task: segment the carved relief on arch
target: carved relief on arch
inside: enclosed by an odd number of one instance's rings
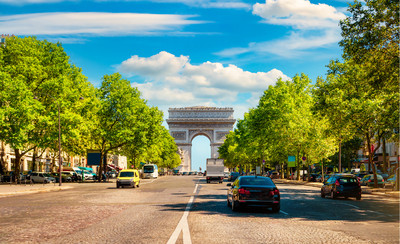
[[[226,135],[230,134],[228,133],[230,132],[216,132],[216,141],[224,141],[226,139]]]
[[[186,140],[186,132],[184,131],[175,131],[173,132],[172,133],[172,137],[176,138],[174,139],[177,140]]]
[[[211,142],[215,141],[213,139],[213,130],[189,130],[189,141],[192,141],[195,136],[199,135],[203,135],[207,137],[210,141]]]

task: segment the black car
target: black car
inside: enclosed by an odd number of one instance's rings
[[[320,174],[315,173],[311,173],[309,179],[310,177],[310,182],[317,182],[317,178],[318,178]]]
[[[240,175],[240,173],[238,172],[230,172],[228,176],[228,181],[233,181],[237,179]]]
[[[260,206],[273,208],[272,209],[273,212],[280,212],[280,193],[277,187],[269,177],[255,176],[240,176],[233,183],[229,183],[226,185],[231,187],[228,189],[227,198],[227,202],[228,206],[232,208],[233,211],[237,211],[240,207],[251,206]]]
[[[328,195],[333,199],[339,197],[343,197],[347,198],[350,197],[354,197],[358,200],[361,200],[361,188],[360,183],[356,175],[349,174],[334,174],[325,182],[321,188],[321,197],[324,198]]]

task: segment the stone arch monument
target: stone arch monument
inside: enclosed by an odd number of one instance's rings
[[[236,121],[233,117],[234,108],[223,108],[211,107],[195,106],[197,107],[173,108],[168,109],[169,117],[166,121],[169,127],[170,134],[175,140],[181,154],[182,162],[180,169],[182,171],[191,171],[191,156],[192,140],[199,135],[204,135],[210,140],[211,152],[211,158],[218,158],[218,148],[223,144],[225,137],[233,128],[233,126]]]

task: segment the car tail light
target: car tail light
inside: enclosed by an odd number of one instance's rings
[[[335,185],[340,186],[340,184],[339,180],[336,180]]]
[[[384,182],[384,179],[382,179],[382,182]]]
[[[250,191],[248,190],[246,190],[242,188],[241,188],[238,190],[239,194],[243,194],[250,195]]]
[[[371,182],[370,178],[368,181],[369,182]]]
[[[279,197],[279,190],[277,189],[273,189],[275,190],[271,190],[269,193],[270,196],[278,195]]]

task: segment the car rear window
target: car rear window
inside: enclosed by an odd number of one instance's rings
[[[355,178],[341,178],[339,179],[340,183],[346,184],[344,183],[357,183],[357,179]]]
[[[240,181],[240,185],[261,185],[274,186],[274,184],[270,178],[242,178]]]
[[[134,176],[134,172],[120,172],[120,176],[118,177],[133,177]]]

